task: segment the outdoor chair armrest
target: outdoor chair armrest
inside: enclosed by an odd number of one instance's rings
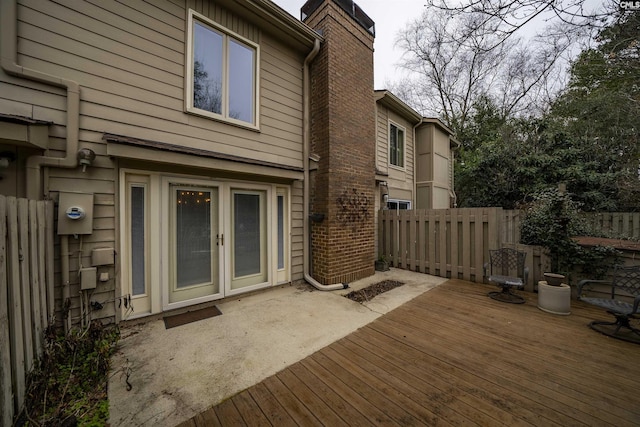
[[[487,272],[489,265],[489,263],[485,262],[483,265],[483,277],[488,277]]]
[[[591,283],[608,284],[612,284],[612,282],[607,280],[602,280],[584,279],[579,282],[577,286],[577,298],[580,299],[582,294],[582,288],[586,285]]]
[[[526,285],[528,282],[529,269],[528,267],[524,267],[524,278],[523,283]]]
[[[638,313],[638,311],[640,303],[640,295],[639,295],[634,298],[633,312],[632,310],[633,315],[634,314]]]

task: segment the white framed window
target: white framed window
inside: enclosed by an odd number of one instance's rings
[[[403,200],[389,199],[387,202],[387,208],[390,210],[407,210],[411,209],[411,202],[409,201]]]
[[[258,127],[258,82],[259,46],[190,9],[188,20],[188,33],[187,68],[185,90],[186,109],[188,112],[249,127]]]
[[[389,123],[389,163],[394,166],[404,168],[405,164],[405,129],[393,123]]]

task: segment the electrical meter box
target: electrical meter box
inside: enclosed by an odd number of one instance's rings
[[[58,219],[58,235],[71,235],[92,234],[93,228],[93,204],[94,194],[79,193],[59,192]]]

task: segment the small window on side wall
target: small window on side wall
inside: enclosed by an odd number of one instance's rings
[[[189,23],[186,94],[186,108],[189,112],[246,126],[258,127],[257,111],[258,81],[257,69],[259,50],[257,45],[235,34],[194,11],[189,11]]]
[[[411,208],[411,202],[409,201],[404,200],[390,199],[387,203],[387,209],[392,210],[398,211],[401,210],[410,210]]]
[[[404,157],[405,137],[405,133],[404,129],[390,122],[389,129],[389,146],[390,150],[389,155],[389,160],[390,164],[399,167],[404,167]]]

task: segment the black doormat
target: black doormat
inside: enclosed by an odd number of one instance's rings
[[[216,306],[215,306],[205,308],[169,316],[163,318],[165,324],[165,328],[168,329],[216,316],[222,314]]]

